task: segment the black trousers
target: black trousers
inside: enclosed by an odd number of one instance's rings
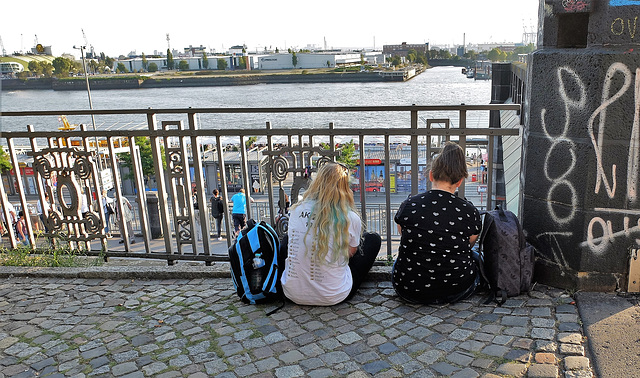
[[[360,244],[355,254],[349,260],[349,266],[352,275],[353,283],[350,293],[344,301],[350,300],[356,293],[359,288],[366,278],[368,273],[373,265],[381,247],[381,236],[374,232],[365,232],[362,236]],[[288,253],[288,235],[285,235],[281,242],[280,251],[278,259],[278,264],[284,272],[285,263]]]

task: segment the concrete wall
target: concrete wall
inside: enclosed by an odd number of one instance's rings
[[[524,150],[524,195],[522,209],[522,222],[529,240],[540,252],[537,273],[539,281],[562,287],[606,291],[618,288],[626,289],[631,251],[640,247],[640,48],[640,31],[635,32],[640,6],[636,0],[583,0],[577,1],[541,0],[539,40],[542,48],[532,54],[528,65],[529,85],[526,92]]]

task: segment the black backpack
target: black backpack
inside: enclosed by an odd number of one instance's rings
[[[479,240],[479,250],[481,254],[481,261],[480,271],[483,279],[490,290],[490,298],[484,303],[488,303],[494,300],[501,306],[506,300],[508,296],[516,296],[524,292],[529,292],[532,287],[533,276],[535,261],[535,248],[526,242],[523,230],[516,216],[510,211],[498,208],[494,210],[480,213],[484,215],[482,231]]]
[[[268,303],[278,299],[284,300],[280,279],[284,267],[278,267],[278,258],[280,243],[277,233],[270,225],[263,221],[258,224],[251,218],[247,223],[247,227],[242,230],[235,242],[228,250],[229,254],[231,274],[237,294],[243,302],[253,304]]]

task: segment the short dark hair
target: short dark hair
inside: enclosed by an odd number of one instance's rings
[[[213,189],[213,192],[211,192],[215,195],[218,195],[219,192],[218,189]]]
[[[468,173],[464,151],[458,144],[449,141],[445,143],[440,154],[433,160],[431,170],[434,180],[439,181],[445,181],[454,184],[458,182],[462,179],[468,177]]]

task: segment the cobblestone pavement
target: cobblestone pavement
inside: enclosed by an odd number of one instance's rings
[[[367,282],[351,302],[330,307],[304,307],[290,303],[270,317],[264,315],[271,305],[255,306],[240,303],[229,278],[202,278],[186,280],[155,280],[17,277],[0,279],[0,377],[64,376],[169,377],[243,377],[247,376],[280,377],[376,376],[385,377],[416,376],[490,377],[501,376],[555,377],[592,377],[590,362],[586,356],[580,320],[573,299],[558,289],[539,286],[530,295],[511,298],[501,307],[481,304],[485,297],[482,293],[458,304],[441,306],[418,306],[405,303],[397,297],[389,282]]]

